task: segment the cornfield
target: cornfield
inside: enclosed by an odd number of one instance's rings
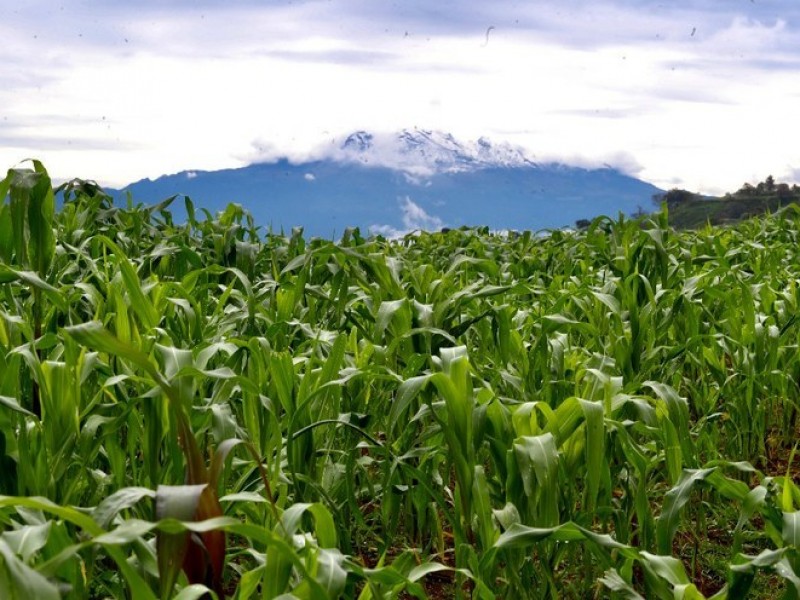
[[[479,229],[423,232],[392,241],[348,230],[338,242],[261,231],[243,209],[233,204],[216,216],[196,209],[189,198],[171,198],[156,206],[118,206],[93,182],[74,180],[54,190],[45,168],[35,160],[30,168],[13,168],[0,184],[0,597],[13,599],[124,598],[135,600],[216,598],[381,599],[404,598],[796,598],[800,596],[800,489],[794,479],[800,393],[800,215],[795,207],[732,227],[678,233],[668,227],[665,211],[644,219],[598,218],[583,232],[497,233]],[[185,202],[188,219],[177,224],[168,208]]]

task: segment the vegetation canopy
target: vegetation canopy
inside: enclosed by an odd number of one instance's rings
[[[754,186],[746,182],[737,192],[728,193],[721,197],[705,196],[680,189],[673,189],[653,197],[654,202],[658,206],[665,202],[668,206],[671,226],[682,229],[702,227],[707,224],[718,225],[732,224],[751,217],[775,212],[793,203],[800,201],[800,185],[775,182],[773,176],[768,176],[766,180]]]
[[[116,206],[95,183],[75,180],[53,190],[45,168],[35,160],[30,168],[13,168],[0,183],[0,592],[2,598],[129,598],[134,600],[216,598],[477,598],[688,598],[798,597],[800,590],[800,490],[794,479],[800,372],[800,215],[795,207],[728,227],[675,232],[665,212],[635,220],[600,217],[578,232],[498,234],[478,229],[418,233],[393,241],[349,231],[337,242],[260,231],[248,214],[235,204],[216,216],[195,209],[189,198],[171,198],[156,206]],[[176,224],[168,207],[183,201],[189,218]]]

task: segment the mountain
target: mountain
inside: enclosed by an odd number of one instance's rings
[[[397,134],[377,134],[361,131],[352,134],[345,139],[339,151],[331,157],[335,160],[384,167],[400,170],[410,175],[427,176],[444,172],[455,173],[490,168],[533,167],[537,166],[522,149],[508,144],[494,144],[484,137],[472,142],[457,141],[451,134],[436,131],[416,130],[405,130]]]
[[[251,212],[258,223],[277,232],[301,225],[308,235],[334,237],[350,226],[389,236],[417,229],[435,230],[442,227],[487,226],[492,229],[536,230],[574,225],[576,220],[602,215],[630,214],[651,204],[651,197],[663,190],[611,168],[589,169],[554,163],[538,164],[521,149],[507,144],[496,144],[484,138],[464,143],[445,133],[407,129],[397,134],[353,133],[317,159],[296,163],[287,159],[218,171],[187,171],[150,180],[142,180],[110,193],[120,199],[130,192],[135,202],[154,203],[176,194],[188,195],[195,205],[216,213],[231,202],[239,203]],[[184,218],[182,201],[172,204],[177,218]]]

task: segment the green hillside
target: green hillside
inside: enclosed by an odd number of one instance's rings
[[[800,186],[783,183],[776,184],[771,176],[755,186],[747,184],[737,191],[720,197],[712,197],[704,196],[680,189],[674,189],[653,198],[658,205],[665,201],[669,210],[669,221],[672,226],[679,229],[694,229],[709,225],[728,225],[754,216],[773,213],[790,204],[800,202]]]

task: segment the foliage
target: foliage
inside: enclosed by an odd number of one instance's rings
[[[394,242],[348,230],[339,242],[260,232],[246,212],[234,205],[215,217],[197,210],[188,198],[117,208],[95,184],[75,180],[54,191],[42,165],[11,170],[0,185],[0,596],[10,598],[394,598],[439,595],[485,599],[570,597],[743,598],[766,576],[792,599],[800,592],[800,489],[794,481],[800,373],[798,305],[800,298],[800,217],[793,209],[728,228],[675,233],[663,213],[644,220],[598,218],[579,232],[493,234],[483,229],[421,233]],[[175,224],[168,205],[183,200],[189,219]]]
[[[787,206],[800,202],[800,187],[783,183],[776,184],[771,175],[764,181],[754,186],[746,182],[738,191],[719,197],[704,196],[679,189],[672,189],[665,193],[654,196],[654,202],[659,206],[666,202],[670,217],[670,224],[679,229],[700,228],[707,224],[716,225],[732,224],[754,216],[774,213]]]

